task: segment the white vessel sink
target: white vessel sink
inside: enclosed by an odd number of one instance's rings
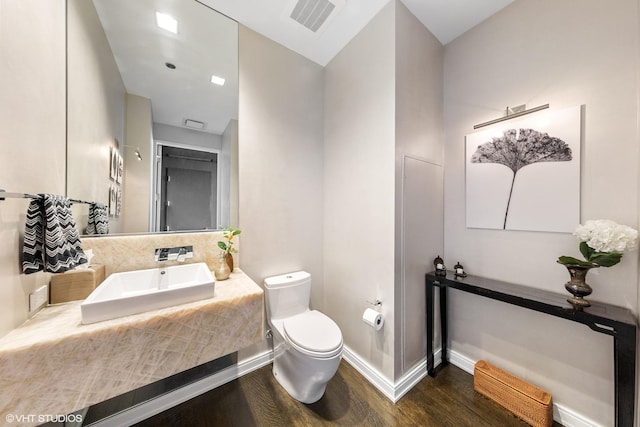
[[[87,324],[190,302],[213,297],[215,284],[213,276],[205,263],[191,264],[111,274],[104,282],[97,287],[81,305],[82,324]]]

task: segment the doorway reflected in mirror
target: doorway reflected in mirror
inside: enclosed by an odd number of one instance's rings
[[[220,184],[218,162],[219,153],[202,149],[189,149],[160,144],[157,147],[156,180],[159,186],[154,193],[156,197],[155,230],[162,231],[206,230],[215,229],[218,222],[219,201],[220,195],[218,188]]]

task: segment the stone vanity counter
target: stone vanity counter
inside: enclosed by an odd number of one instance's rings
[[[32,422],[22,423],[15,420],[14,425],[40,424],[37,415],[64,415],[124,393],[233,352],[263,340],[263,290],[237,268],[227,281],[216,282],[214,298],[87,325],[81,325],[80,300],[48,307],[0,340],[0,424],[12,416],[35,416]]]

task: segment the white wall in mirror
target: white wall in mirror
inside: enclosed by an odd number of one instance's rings
[[[116,185],[115,180],[110,177],[111,151],[118,141],[120,155],[124,154],[127,93],[107,40],[92,2],[80,0],[67,0],[67,77],[68,81],[67,94],[67,196],[76,199],[102,203],[109,206],[109,188]],[[88,205],[75,204],[73,210],[76,221],[81,232],[87,223]],[[109,223],[110,232],[120,232],[122,228],[122,220],[111,215]],[[125,159],[126,165],[130,162]]]
[[[152,142],[153,138],[152,125],[151,101],[147,98],[127,93],[126,114],[126,131],[125,142],[129,142],[124,146],[125,173],[123,186],[125,189],[123,197],[122,222],[121,232],[132,232],[149,231],[150,218],[151,214],[152,190],[149,178],[152,172],[153,158]]]

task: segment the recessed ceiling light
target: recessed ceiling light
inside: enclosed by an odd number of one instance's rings
[[[171,32],[177,35],[177,20],[172,17],[172,16],[158,12],[156,12],[157,25],[161,28]]]
[[[214,75],[212,75],[211,80],[211,82],[217,85],[223,86],[225,83],[225,79]]]

